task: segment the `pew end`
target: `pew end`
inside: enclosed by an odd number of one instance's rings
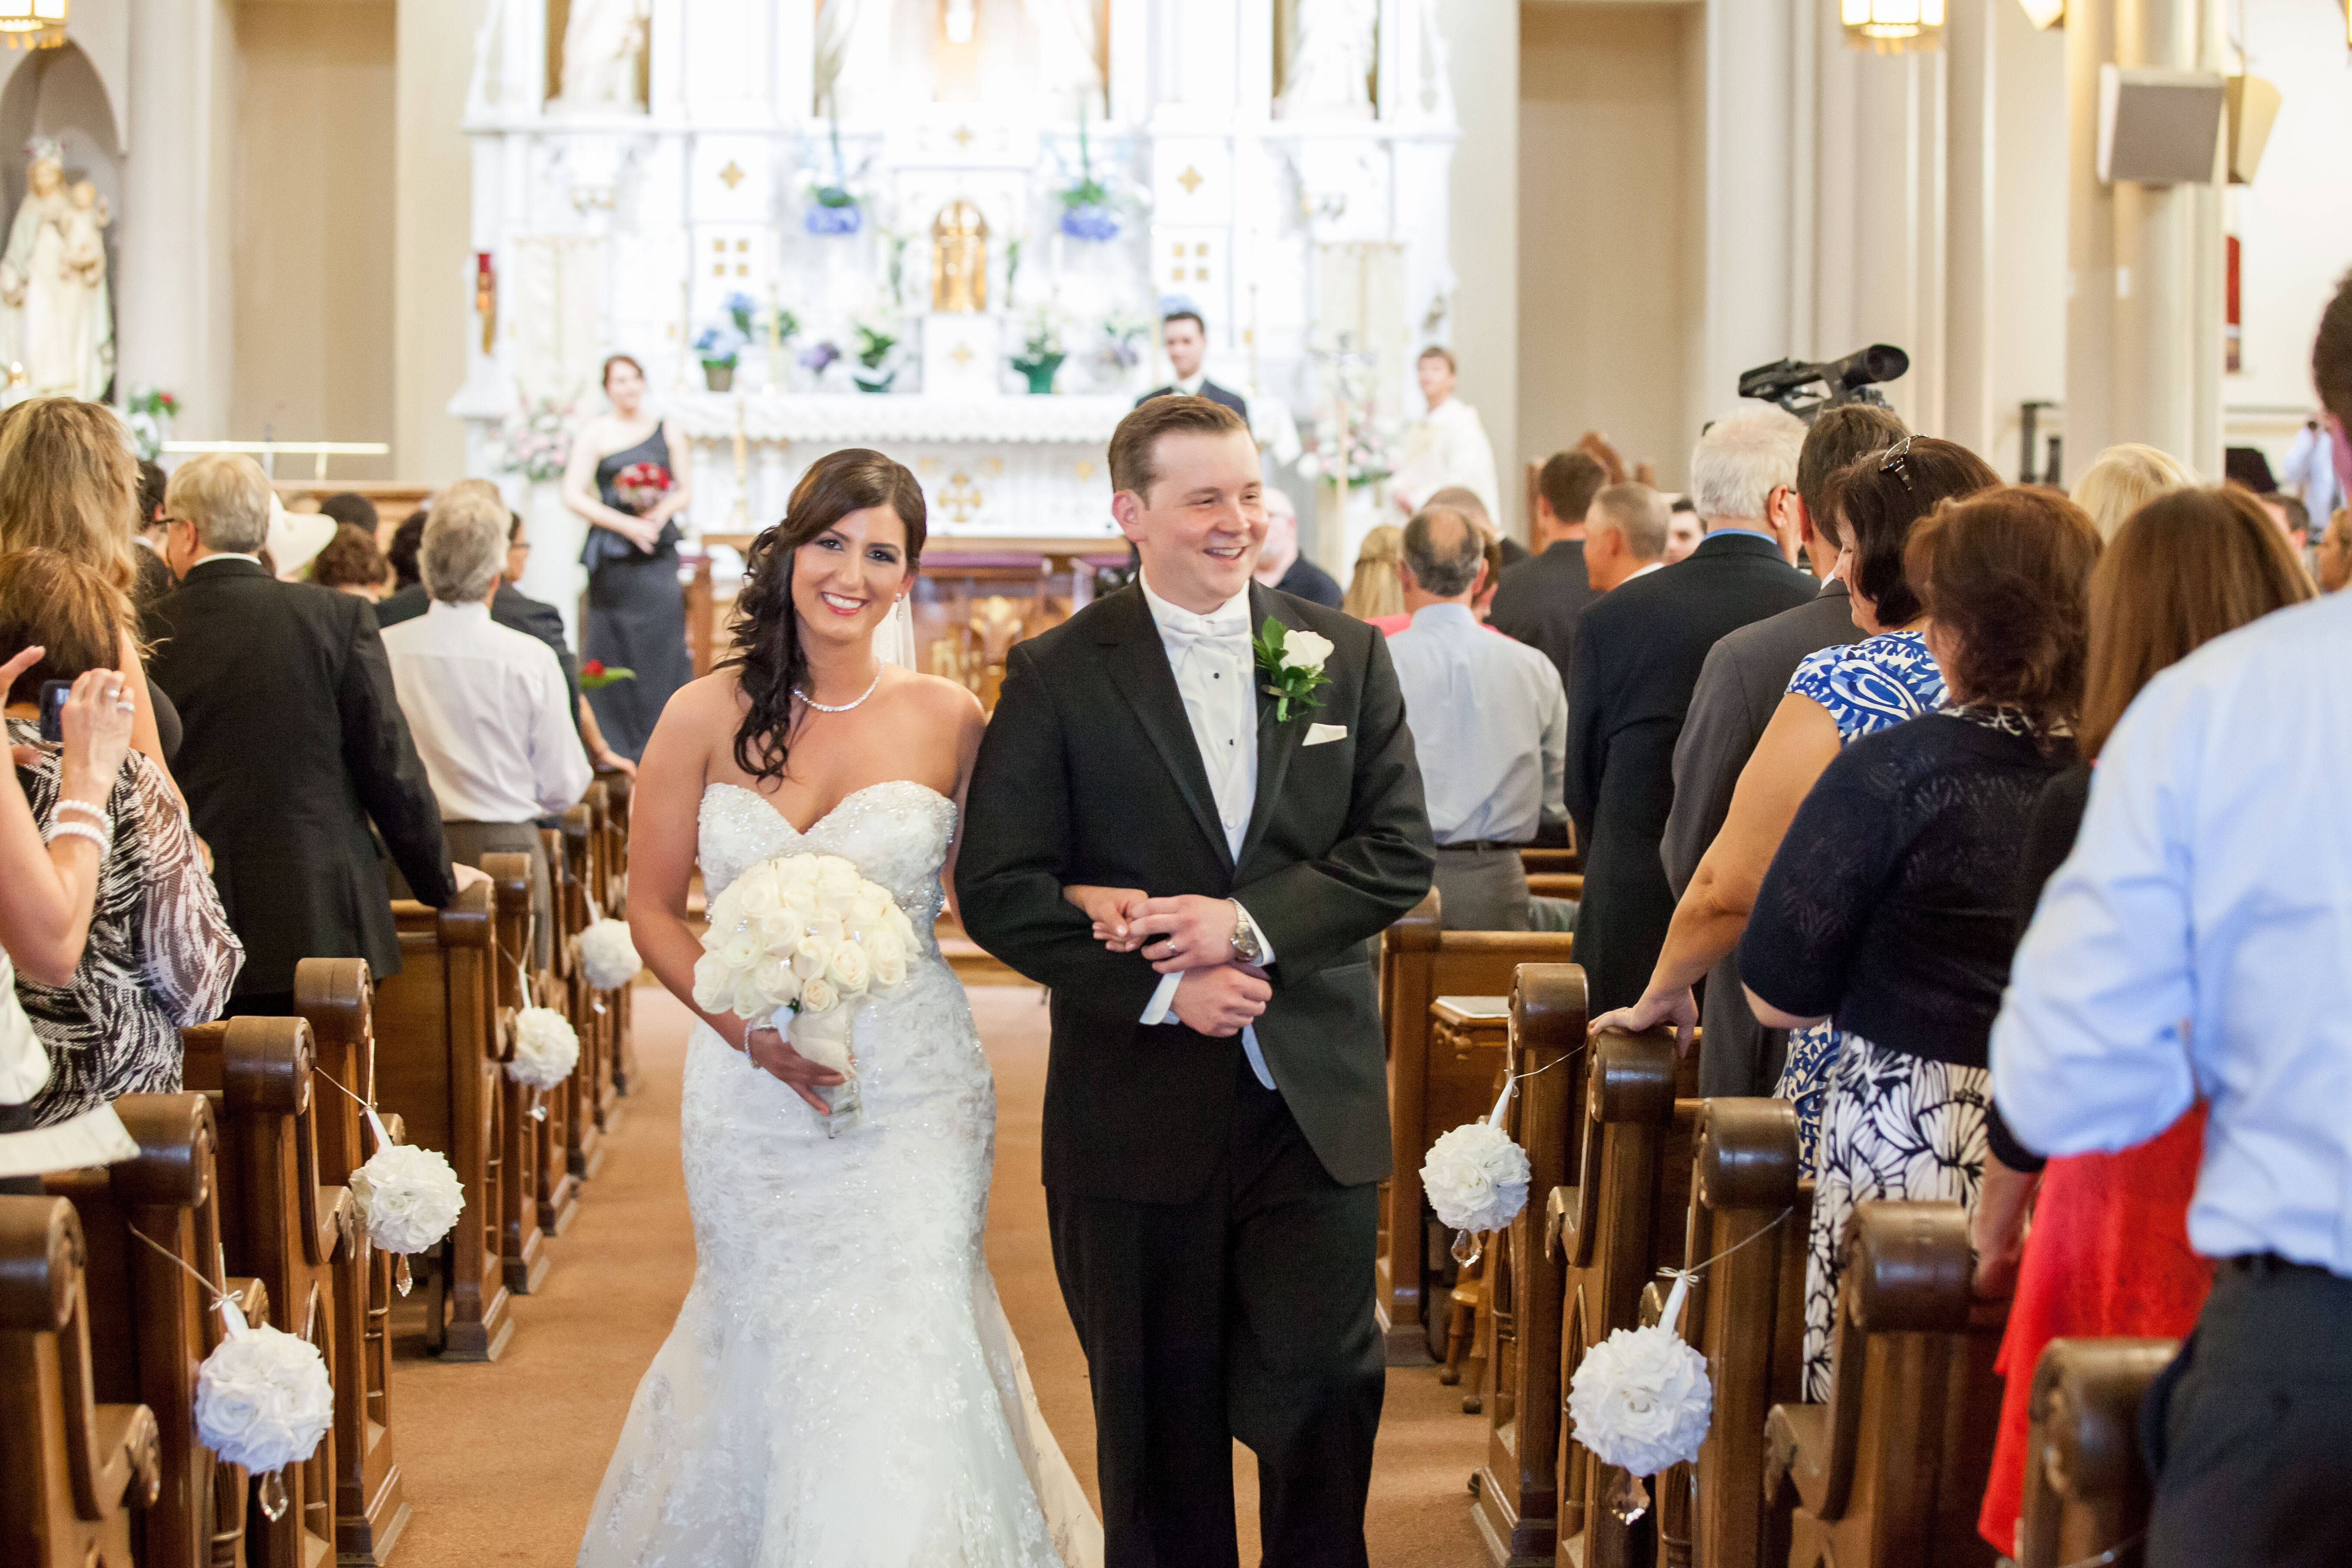
[[[2139,1441],[2138,1415],[2148,1388],[2178,1352],[2179,1342],[2167,1338],[2054,1339],[2046,1346],[2034,1369],[2031,1397],[2032,1426],[2016,1552],[2020,1568],[2048,1568],[2118,1551],[2146,1530],[2151,1501],[2150,1479]],[[2118,1552],[2118,1562],[2136,1561]]]

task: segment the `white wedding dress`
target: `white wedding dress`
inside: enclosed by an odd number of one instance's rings
[[[898,780],[860,789],[803,835],[758,794],[729,784],[709,785],[699,807],[699,860],[711,897],[755,863],[803,850],[845,856],[893,894],[925,940],[905,984],[859,1005],[852,1032],[865,1120],[836,1139],[791,1090],[698,1025],[689,1044],[684,1077],[683,1158],[698,1249],[697,1277],[673,1331],[643,1378],[593,1509],[578,1562],[594,1568],[1100,1568],[1102,1529],[1042,1418],[982,1252],[994,1131],[994,1088],[962,990],[929,936],[941,903],[940,875],[957,824],[954,803],[921,784]]]

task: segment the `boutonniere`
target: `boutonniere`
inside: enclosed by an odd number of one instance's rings
[[[1320,700],[1313,694],[1329,680],[1323,668],[1334,646],[1328,639],[1307,630],[1287,627],[1276,618],[1268,616],[1253,646],[1256,668],[1266,679],[1260,689],[1276,700],[1276,722],[1287,722],[1293,702],[1307,710],[1321,706]]]

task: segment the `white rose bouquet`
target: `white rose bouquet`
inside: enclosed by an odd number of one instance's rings
[[[533,1089],[551,1089],[561,1085],[574,1071],[581,1051],[576,1030],[560,1011],[541,1006],[525,1006],[516,1014],[513,1053],[506,1066],[509,1076],[515,1081]]]
[[[1649,1499],[1640,1479],[1657,1475],[1675,1464],[1696,1462],[1709,1426],[1713,1392],[1705,1359],[1675,1329],[1689,1289],[1690,1274],[1678,1275],[1658,1322],[1636,1329],[1619,1329],[1587,1352],[1570,1381],[1566,1403],[1575,1440],[1607,1463],[1629,1473],[1608,1501],[1620,1517],[1631,1521],[1647,1509]]]
[[[265,1323],[249,1327],[233,1304],[224,1300],[220,1307],[229,1333],[199,1366],[194,1412],[198,1439],[223,1459],[261,1476],[309,1458],[333,1422],[333,1393],[328,1371],[318,1350],[308,1342]],[[264,1507],[268,1512],[271,1488],[264,1486]],[[281,1500],[274,1518],[285,1509]],[[282,1482],[276,1494],[283,1500]]]
[[[913,923],[885,888],[861,876],[854,863],[841,857],[803,853],[772,858],[747,869],[712,901],[695,973],[695,1002],[708,1013],[730,1012],[754,1024],[771,1023],[786,1032],[798,1054],[845,1075],[848,1081],[821,1092],[834,1110],[826,1123],[829,1137],[856,1126],[861,1101],[849,1045],[852,1011],[860,998],[903,984],[919,942]]]

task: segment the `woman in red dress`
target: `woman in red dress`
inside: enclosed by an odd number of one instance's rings
[[[1972,1219],[1979,1296],[2015,1293],[1997,1367],[2006,1380],[2001,1422],[1979,1530],[2002,1554],[2013,1553],[2027,1453],[2032,1370],[2053,1337],[2185,1336],[2192,1328],[2211,1281],[2212,1264],[2190,1249],[2185,1218],[2199,1173],[2206,1111],[2200,1104],[2158,1137],[2119,1152],[2082,1154],[2041,1162],[2010,1138],[1995,1107],[1984,1195]],[[2031,918],[2043,885],[2074,847],[2098,752],[2136,694],[2158,672],[2210,639],[2314,594],[2282,531],[2247,492],[2220,488],[2173,491],[2147,504],[2122,523],[2091,575],[2085,692],[2077,738],[2084,763],[2045,786],[2029,835],[2020,884],[2021,924]]]

